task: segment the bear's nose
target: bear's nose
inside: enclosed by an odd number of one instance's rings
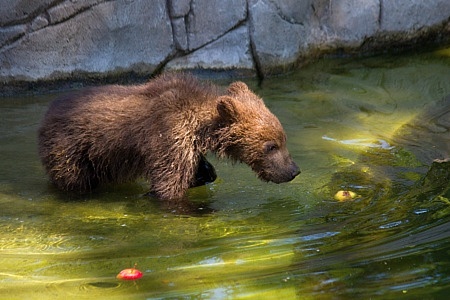
[[[300,169],[295,162],[294,161],[292,165],[292,169],[291,173],[292,171],[291,175],[292,173],[292,178],[294,178],[301,173],[301,170]]]

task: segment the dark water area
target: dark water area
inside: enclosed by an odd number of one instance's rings
[[[450,48],[423,53],[355,59],[325,59],[296,72],[264,81],[261,86],[248,82],[279,118],[287,133],[290,152],[303,171],[293,182],[280,185],[260,182],[247,166],[208,156],[218,174],[217,182],[189,190],[190,201],[202,203],[210,210],[191,215],[175,214],[163,209],[156,201],[144,195],[149,185],[144,181],[103,188],[90,195],[76,199],[55,189],[49,183],[37,155],[36,134],[38,126],[50,102],[56,95],[0,98],[0,299],[392,299],[447,299],[450,294],[450,202],[449,163],[432,160],[450,158]],[[145,275],[137,281],[121,281],[115,278],[121,270],[136,265]],[[353,199],[338,201],[333,196],[339,191],[353,191]]]

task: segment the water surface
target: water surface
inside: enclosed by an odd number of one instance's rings
[[[290,152],[302,169],[302,173],[292,182],[279,185],[259,182],[248,167],[208,157],[215,166],[219,177],[214,184],[189,190],[191,201],[204,203],[205,210],[192,215],[182,215],[163,210],[157,202],[143,195],[148,189],[145,181],[104,188],[88,196],[76,198],[58,191],[49,184],[36,153],[36,130],[50,102],[57,94],[28,97],[1,98],[0,107],[0,299],[323,299],[420,299],[446,299],[450,291],[450,193],[448,183],[437,180],[437,185],[430,188],[424,178],[434,158],[448,157],[449,142],[450,49],[424,53],[356,59],[324,59],[297,72],[265,80],[259,88],[253,81],[249,83],[278,117],[286,129]],[[144,273],[143,279],[133,282],[119,281],[115,277],[119,271],[134,265]],[[332,196],[339,190],[351,190],[359,195],[354,201],[338,202]]]

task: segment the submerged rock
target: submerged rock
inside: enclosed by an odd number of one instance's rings
[[[444,160],[435,160],[426,174],[413,188],[409,194],[413,196],[445,196],[450,190],[450,159],[446,159]]]
[[[429,166],[434,159],[445,159],[450,158],[450,95],[440,101],[426,106],[421,113],[410,122],[402,126],[396,133],[394,137],[395,143],[403,147],[414,154],[418,160]]]

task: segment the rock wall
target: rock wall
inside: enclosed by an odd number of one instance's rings
[[[146,76],[160,71],[185,69],[218,71],[229,70],[232,74],[262,77],[269,74],[282,72],[302,64],[311,57],[335,51],[370,52],[390,47],[429,41],[448,40],[450,33],[450,6],[448,0],[205,0],[26,0],[17,1],[0,0],[0,85],[4,87],[22,82],[42,82],[101,77],[121,76],[130,73]]]

